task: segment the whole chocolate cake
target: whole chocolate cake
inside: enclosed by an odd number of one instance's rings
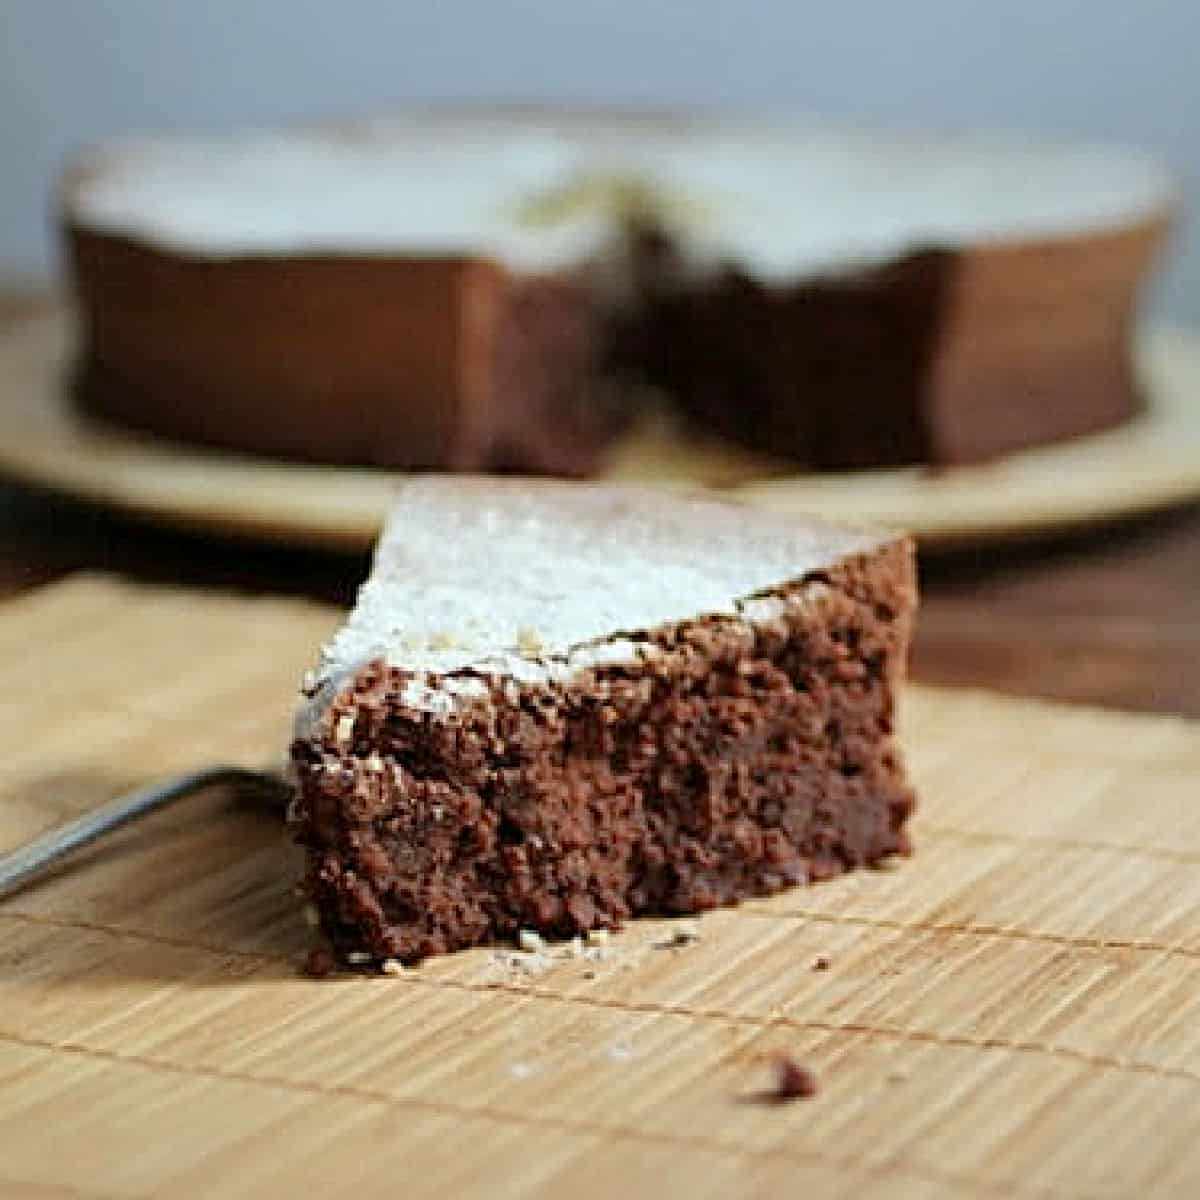
[[[587,116],[421,115],[342,128],[110,146],[79,161],[66,182],[62,211],[85,331],[75,390],[86,411],[162,434],[266,455],[394,467],[594,473],[628,418],[638,384],[655,384],[699,427],[816,467],[970,461],[1119,423],[1139,407],[1129,348],[1138,289],[1167,226],[1172,191],[1160,170],[1135,156],[1085,148],[871,137],[804,125]]]
[[[715,501],[589,484],[509,482],[445,476],[404,485],[353,614],[325,651],[300,713],[291,753],[297,785],[293,824],[307,852],[306,888],[335,947],[353,960],[407,960],[510,936],[525,928],[562,936],[618,924],[635,913],[689,913],[829,876],[909,850],[905,824],[915,804],[892,732],[916,600],[912,545],[902,537],[790,520]]]

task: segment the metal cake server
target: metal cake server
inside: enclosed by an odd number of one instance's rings
[[[16,849],[0,855],[0,899],[28,886],[69,855],[138,819],[188,796],[213,787],[230,788],[283,808],[290,794],[290,788],[279,774],[231,766],[212,766],[132,791],[34,838]]]

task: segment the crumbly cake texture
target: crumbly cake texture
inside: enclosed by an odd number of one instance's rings
[[[342,954],[403,961],[514,936],[522,928],[560,937],[617,925],[635,913],[690,913],[833,875],[910,849],[904,826],[915,804],[892,731],[916,598],[912,547],[907,538],[787,520],[716,501],[602,486],[431,478],[404,485],[356,610],[325,652],[298,716],[292,756],[297,789],[291,820],[308,856],[305,885],[326,933]]]

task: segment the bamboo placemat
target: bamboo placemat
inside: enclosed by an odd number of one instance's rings
[[[446,958],[394,977],[303,980],[295,969],[312,936],[291,889],[297,864],[273,820],[213,794],[136,827],[43,886],[0,904],[0,1194],[35,1197],[296,1195],[661,1197],[682,1196],[959,1197],[1194,1196],[1200,1191],[1200,754],[1197,725],[917,687],[908,693],[904,731],[923,798],[915,859],[895,871],[869,872],[700,919],[698,941],[676,948],[669,921],[637,921],[594,958],[556,958],[528,972],[489,949]],[[80,577],[0,607],[0,846],[13,843],[138,781],[220,758],[263,763],[284,744],[294,686],[334,615],[297,603],[146,589],[95,577]],[[790,1052],[819,1076],[820,1094],[788,1105],[762,1102],[771,1054]]]

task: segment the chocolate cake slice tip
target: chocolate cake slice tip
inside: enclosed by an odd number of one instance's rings
[[[407,960],[512,937],[523,928],[558,937],[617,925],[635,914],[696,912],[832,876],[909,850],[905,827],[915,803],[894,737],[894,716],[916,602],[913,546],[907,537],[799,521],[711,499],[597,485],[429,476],[403,485],[353,613],[325,650],[297,718],[291,753],[297,789],[291,820],[307,855],[305,887],[338,951],[357,960]]]

